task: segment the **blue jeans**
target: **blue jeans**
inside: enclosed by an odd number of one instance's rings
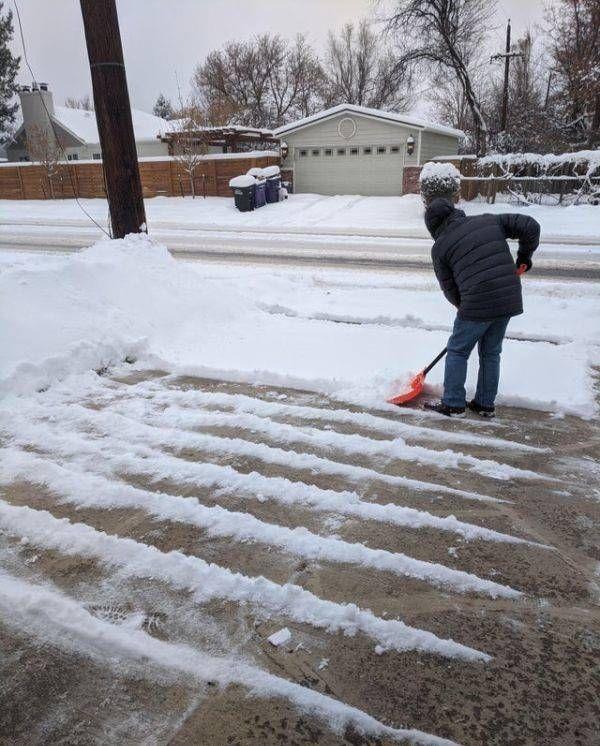
[[[478,382],[474,400],[481,406],[493,408],[498,389],[500,370],[500,356],[502,349],[502,343],[510,317],[502,317],[488,321],[472,321],[460,319],[457,315],[454,324],[453,331],[448,343],[448,349],[445,364],[444,391],[442,400],[447,406],[465,408],[466,398],[465,385],[468,359],[475,345],[478,344],[479,362]]]

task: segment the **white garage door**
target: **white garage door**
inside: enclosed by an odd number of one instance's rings
[[[402,191],[404,156],[404,149],[400,144],[349,146],[296,147],[294,151],[294,191],[299,192],[309,192],[328,195],[345,194],[386,195],[400,195]]]

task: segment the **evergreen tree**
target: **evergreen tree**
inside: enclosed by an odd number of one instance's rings
[[[17,89],[15,80],[20,64],[20,57],[12,55],[9,44],[13,36],[13,15],[11,10],[4,14],[4,2],[0,1],[0,142],[4,142],[10,137],[11,126],[14,122],[19,103],[13,100]]]
[[[173,114],[173,109],[171,103],[163,94],[161,92],[157,99],[153,108],[153,114],[164,119],[168,119],[172,118]]]

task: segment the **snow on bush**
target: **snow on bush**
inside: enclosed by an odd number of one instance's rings
[[[419,178],[421,195],[426,203],[430,202],[434,199],[440,197],[449,199],[453,199],[460,189],[461,175],[457,168],[451,163],[445,163],[429,162],[424,165]]]

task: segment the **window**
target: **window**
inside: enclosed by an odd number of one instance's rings
[[[96,160],[101,160],[102,156],[102,154],[100,153],[93,153],[93,159]]]
[[[327,156],[332,156],[333,154],[333,149],[329,148],[326,148],[324,151],[324,155]]]
[[[20,156],[19,161],[23,162],[27,162],[29,161],[29,157],[25,155],[26,156]]]
[[[311,154],[316,157],[320,156],[320,149],[316,148],[318,149],[312,149]]]
[[[372,148],[370,147],[367,147],[363,148],[363,154],[366,155],[371,155],[372,153]]]
[[[385,154],[386,152],[386,147],[384,146],[378,146],[377,149],[377,154]]]
[[[393,153],[399,153],[400,151],[400,147],[396,145],[390,147],[390,152]]]
[[[306,157],[308,154],[308,150],[304,149],[301,149],[298,151],[299,157]]]
[[[345,156],[346,154],[346,149],[344,148],[338,148],[337,151],[336,150],[338,156]]]
[[[359,153],[359,149],[354,147],[350,149],[350,155],[352,155],[357,156]]]
[[[67,159],[70,161],[79,159],[79,157],[77,153],[72,153],[74,154],[69,154],[67,155]]]

